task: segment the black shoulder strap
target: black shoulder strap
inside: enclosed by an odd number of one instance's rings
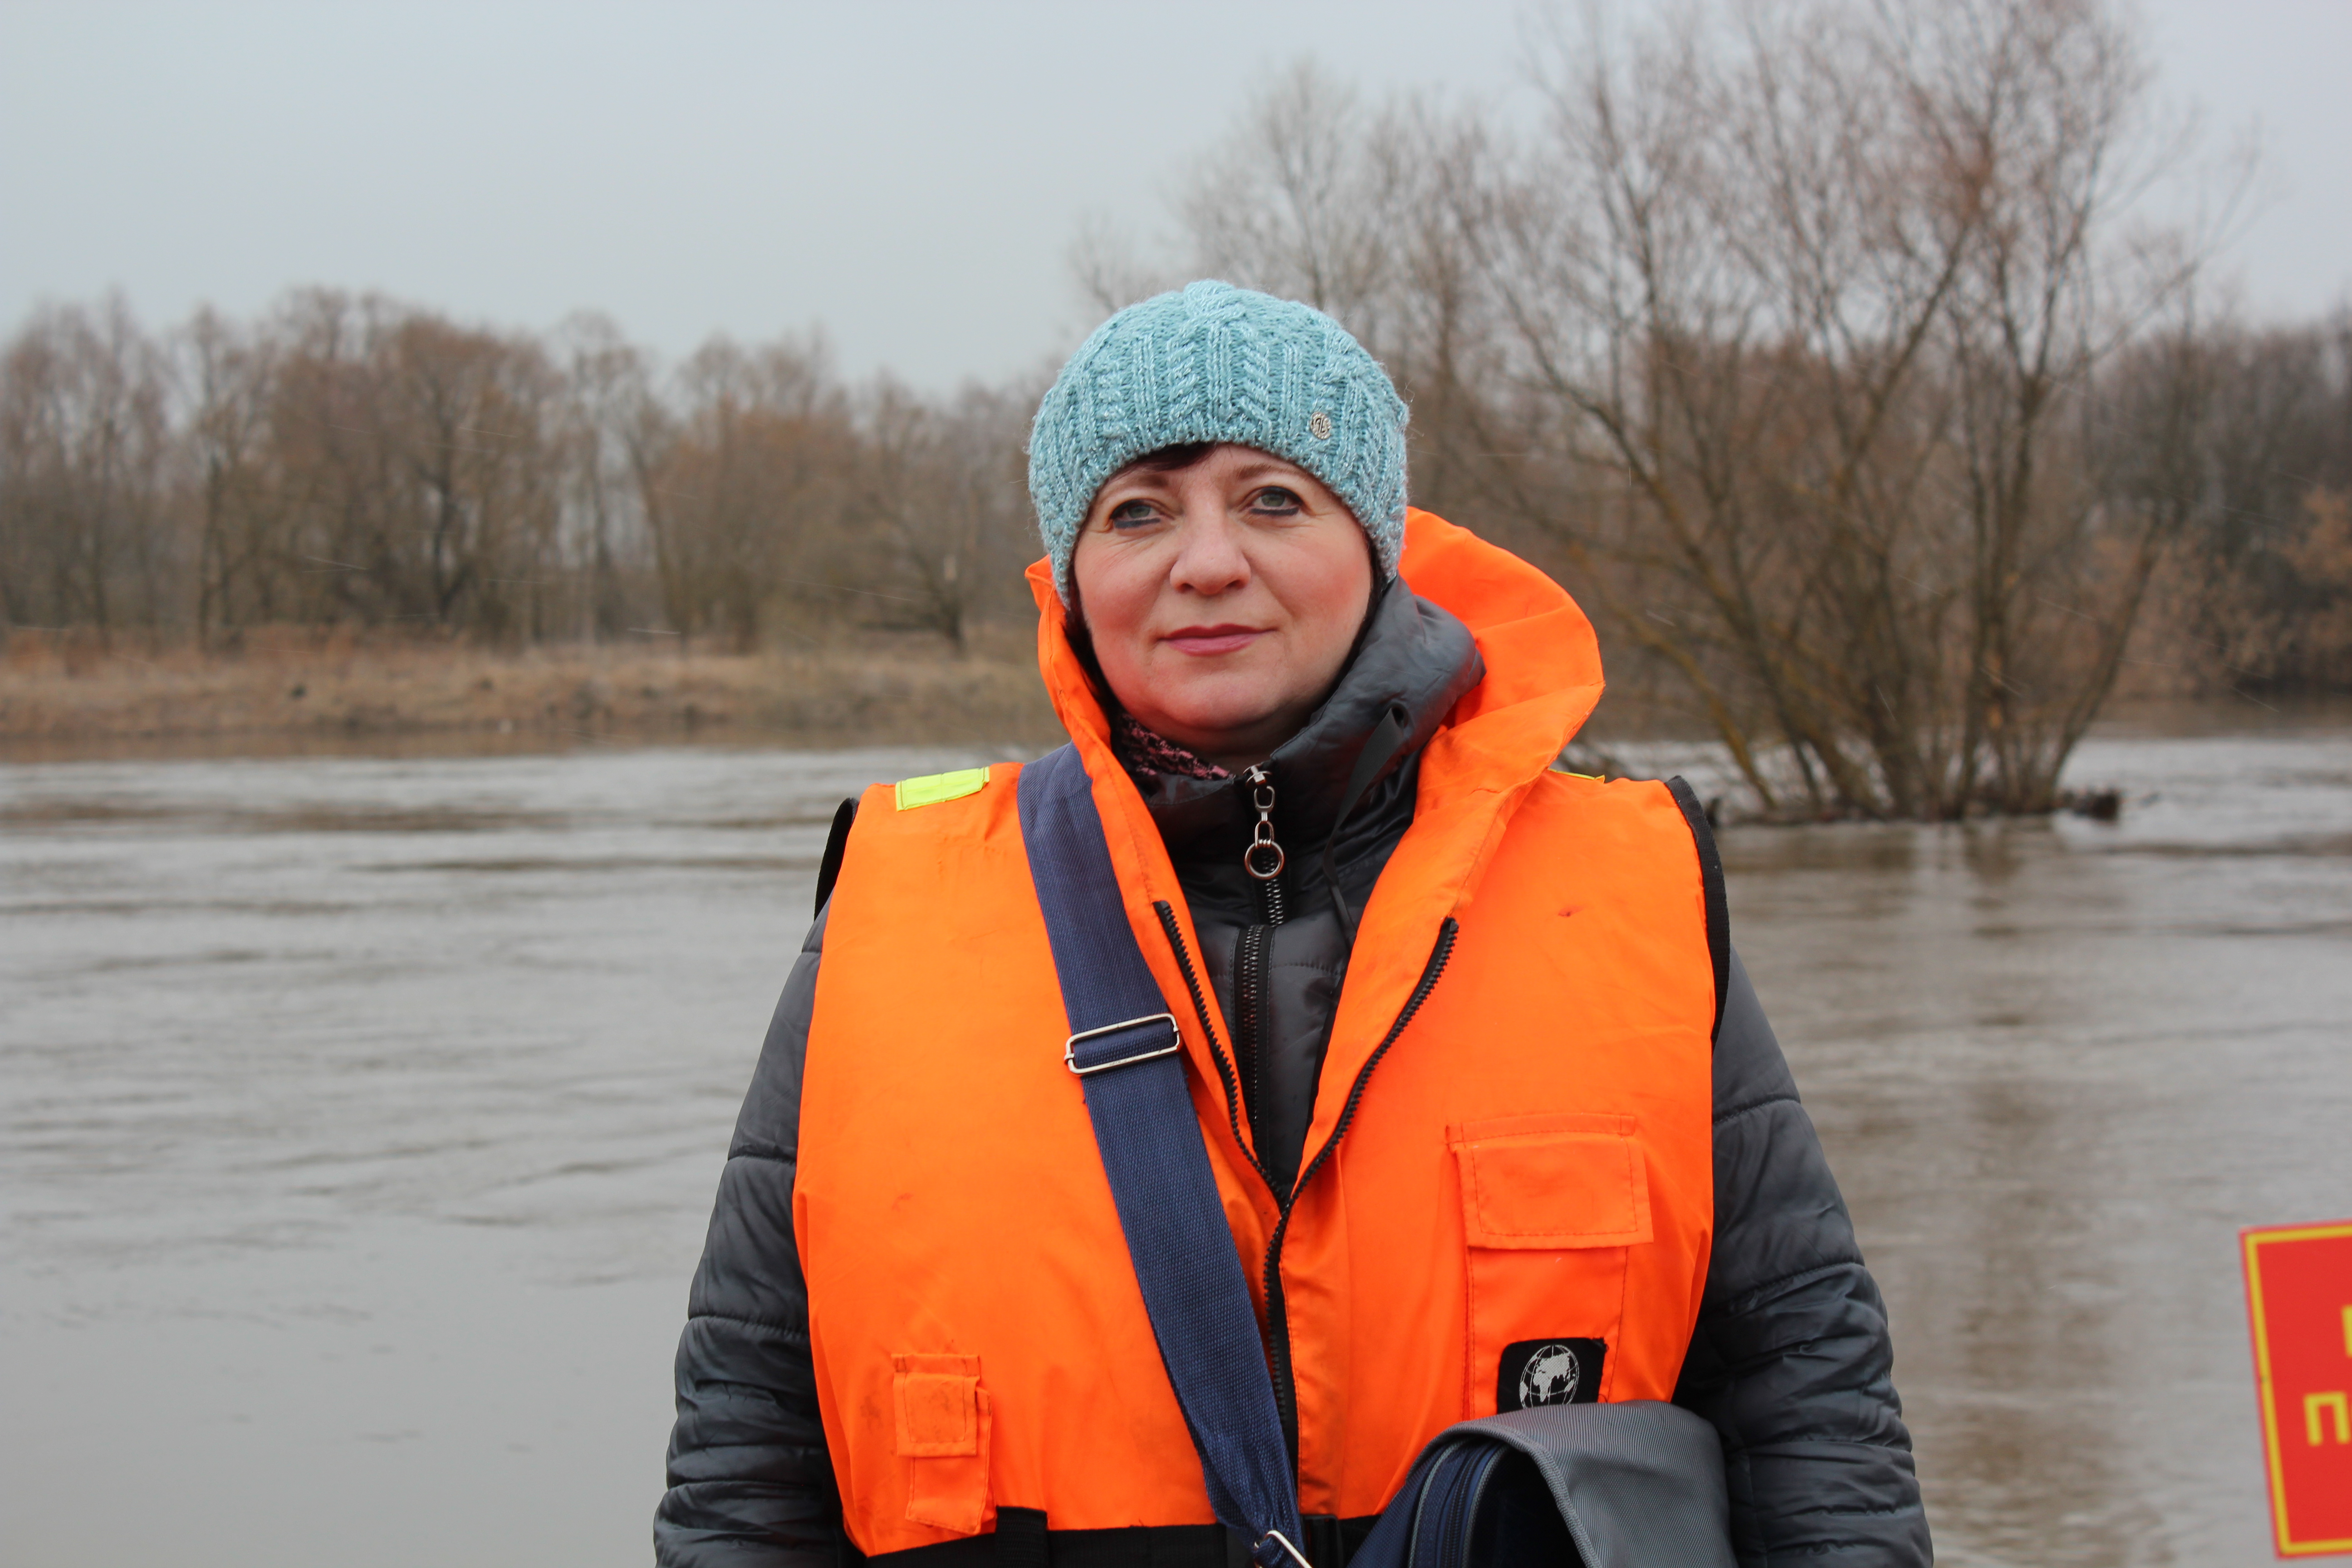
[[[1714,1034],[1719,1032],[1728,991],[1730,954],[1727,906],[1722,861],[1708,816],[1691,785],[1679,774],[1665,781],[1675,797],[1694,837],[1702,877],[1706,935],[1712,964],[1716,1001]]]
[[[844,800],[836,809],[820,865],[814,900],[814,914],[823,912],[839,876],[848,836],[858,810],[858,797],[853,796]]]
[[[1126,912],[1087,775],[1074,748],[1066,745],[1022,769],[1015,804],[1070,1028],[1063,1059],[1080,1085],[1132,1265],[1164,1364],[1200,1458],[1209,1500],[1219,1521],[1240,1535],[1259,1568],[1304,1568],[1297,1497],[1260,1332],[1187,1084],[1177,1023],[1138,944]]]

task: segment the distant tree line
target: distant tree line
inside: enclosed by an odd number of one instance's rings
[[[2220,229],[2142,223],[2136,202],[2188,149],[2149,109],[2147,74],[2125,14],[2099,0],[1832,0],[1674,11],[1612,35],[1600,23],[1538,40],[1533,121],[1405,98],[1371,107],[1304,65],[1266,90],[1181,196],[1181,266],[1164,268],[1098,230],[1080,241],[1077,269],[1105,307],[1188,273],[1209,273],[1311,300],[1349,322],[1397,375],[1411,402],[1414,497],[1506,540],[1549,565],[1727,750],[1768,808],[1783,814],[1926,817],[2049,809],[2062,764],[2132,660],[2174,666],[2174,679],[2251,693],[2352,688],[2352,318],[2256,330],[2213,312],[2202,274]]]
[[[1391,369],[1412,404],[1413,498],[1517,548],[1564,580],[1601,621],[1612,658],[1708,725],[1770,811],[1933,818],[2049,808],[2063,760],[2135,660],[2180,685],[2254,694],[2352,690],[2352,317],[2255,329],[2214,310],[2203,275],[2214,231],[2138,222],[2136,202],[2184,149],[2152,112],[2133,30],[2105,0],[1827,0],[1673,13],[1622,32],[1557,33],[1535,50],[1540,113],[1528,121],[1408,98],[1370,106],[1306,66],[1269,84],[1181,195],[1177,247],[1143,257],[1095,232],[1076,251],[1082,285],[1106,311],[1187,276],[1217,275],[1314,302],[1345,321]],[[180,628],[215,643],[268,623],[415,625],[499,642],[675,633],[745,647],[853,621],[929,628],[959,647],[975,622],[1024,612],[1016,568],[1034,552],[1021,458],[1033,384],[923,396],[889,382],[847,385],[814,340],[710,344],[668,371],[593,316],[538,337],[483,331],[382,300],[312,290],[243,324],[205,312],[169,333],[142,333],[119,300],[36,311],[0,357],[0,612],[10,626]]]
[[[545,337],[479,330],[382,299],[310,289],[250,323],[205,310],[173,331],[143,332],[121,300],[39,309],[0,350],[0,612],[9,626],[184,631],[215,645],[270,624],[409,626],[501,643],[675,633],[737,648],[794,638],[845,619],[934,631],[960,649],[975,617],[1013,609],[1032,544],[1021,449],[1033,392],[1021,386],[923,398],[888,381],[845,386],[814,339],[748,348],[715,340],[667,374],[601,318],[579,317]]]

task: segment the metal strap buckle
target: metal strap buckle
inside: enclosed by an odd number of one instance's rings
[[[1313,1568],[1309,1562],[1294,1544],[1278,1531],[1268,1530],[1251,1552],[1252,1560],[1265,1568],[1273,1568],[1284,1560],[1266,1552],[1266,1543],[1271,1542],[1278,1544],[1282,1552],[1297,1568]]]
[[[1065,1062],[1071,1071],[1081,1078],[1114,1068],[1175,1054],[1181,1048],[1175,1017],[1171,1013],[1144,1016],[1074,1034],[1066,1041]],[[1168,1026],[1169,1037],[1167,1044],[1112,1060],[1080,1067],[1076,1060],[1076,1048],[1080,1043],[1157,1022],[1163,1022]]]

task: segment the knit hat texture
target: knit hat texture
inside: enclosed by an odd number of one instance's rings
[[[1097,328],[1065,366],[1037,409],[1028,450],[1030,489],[1058,592],[1070,602],[1070,563],[1086,514],[1105,480],[1133,459],[1171,446],[1206,442],[1245,445],[1286,459],[1318,478],[1349,508],[1371,539],[1385,576],[1396,574],[1406,509],[1406,407],[1381,366],[1338,321],[1310,307],[1210,279],[1129,306]]]

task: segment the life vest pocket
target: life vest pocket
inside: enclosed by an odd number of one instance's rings
[[[1592,1401],[1606,1396],[1612,1380],[1605,1349],[1619,1342],[1624,1312],[1629,1248],[1654,1239],[1645,1155],[1631,1114],[1577,1112],[1526,1115],[1461,1123],[1447,1129],[1462,1198],[1466,1278],[1465,1412],[1473,1418],[1533,1404]]]
[[[904,1516],[912,1521],[966,1535],[982,1532],[994,1514],[989,1482],[991,1421],[989,1393],[981,1384],[979,1357],[947,1354],[898,1353],[892,1356],[896,1435],[894,1452],[906,1465],[909,1491]]]

